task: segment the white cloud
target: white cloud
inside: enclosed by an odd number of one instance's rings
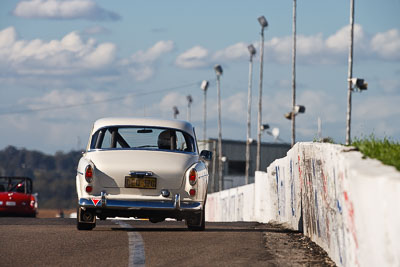
[[[36,18],[59,19],[77,19],[100,20],[118,20],[121,18],[116,12],[108,11],[100,7],[94,2],[90,0],[32,0],[30,1],[25,1],[19,2],[13,12],[15,16],[27,18]]]
[[[153,76],[155,71],[154,70],[151,66],[141,66],[139,67],[132,67],[128,70],[131,75],[138,81],[143,81],[147,80]]]
[[[201,46],[195,46],[187,50],[178,56],[175,62],[178,67],[189,69],[194,68],[202,68],[210,66],[214,64],[235,60],[239,60],[244,59],[248,57],[248,43],[240,42],[235,44],[215,52],[211,55],[207,49]]]
[[[116,48],[114,44],[110,43],[105,43],[97,44],[94,39],[89,39],[85,43],[77,32],[72,32],[63,37],[61,40],[52,40],[47,42],[39,39],[28,41],[22,40],[18,40],[15,28],[10,27],[0,31],[0,65],[5,68],[13,70],[15,73],[25,75],[60,75],[81,73],[83,71],[94,71],[108,66],[114,62]]]
[[[165,41],[160,41],[155,44],[151,47],[146,50],[145,51],[141,50],[135,53],[128,59],[121,61],[121,65],[126,66],[130,74],[138,81],[143,81],[147,80],[152,77],[155,73],[155,64],[160,60],[162,56],[169,53],[174,50],[175,46],[174,42],[170,40]]]
[[[71,89],[64,89],[62,90],[53,90],[43,95],[37,97],[29,98],[22,98],[19,102],[20,105],[33,110],[39,110],[49,108],[55,110],[50,112],[38,112],[38,116],[42,118],[58,118],[73,117],[80,113],[79,117],[85,116],[88,112],[84,112],[88,105],[83,105],[86,103],[96,102],[111,98],[111,96],[109,93],[86,90],[79,91]],[[77,108],[70,109],[70,112],[66,113],[62,107],[67,106],[74,106],[78,104]],[[96,112],[102,111],[102,106],[107,105],[107,103],[101,105],[97,105]],[[61,107],[60,110],[56,108]],[[82,106],[80,107],[80,103]]]
[[[392,29],[388,31],[383,33],[379,33],[374,36],[371,41],[371,46],[373,50],[374,51],[381,57],[387,60],[394,61],[400,60],[400,37],[399,30],[397,29]]]
[[[101,73],[102,77],[115,73],[115,71],[125,72],[131,75],[136,81],[145,81],[152,77],[155,73],[156,66],[162,57],[174,50],[175,46],[174,42],[170,40],[157,42],[151,47],[146,50],[139,50],[129,58],[119,60],[119,69],[116,60],[116,45],[112,43],[98,43],[94,38],[83,39],[79,33],[74,31],[69,33],[59,40],[44,41],[40,39],[30,40],[23,40],[18,38],[16,31],[14,27],[10,27],[0,31],[0,68],[14,74],[21,75],[39,75],[49,78],[52,76],[85,74],[96,73]]]
[[[208,66],[208,56],[209,54],[208,50],[201,46],[196,46],[186,51],[177,57],[176,61],[176,65],[182,68],[196,68]]]
[[[163,113],[168,113],[172,114],[172,110],[173,106],[177,106],[181,114],[184,112],[183,107],[187,105],[185,96],[176,92],[173,92],[169,93],[164,96],[159,104],[157,104],[159,110]]]
[[[239,42],[226,48],[222,50],[217,51],[213,56],[214,61],[215,60],[230,60],[241,59],[245,59],[249,57],[248,46],[249,45],[243,42]]]
[[[84,57],[84,60],[87,66],[93,67],[96,66],[102,66],[107,65],[113,61],[114,59],[115,45],[110,43],[105,43],[99,45],[91,52]]]
[[[169,119],[173,118],[173,108],[175,105],[178,109],[179,113],[177,117],[178,119],[185,120],[187,119],[188,106],[187,97],[188,94],[185,94],[181,92],[170,92],[163,96],[160,102],[154,104],[151,108],[151,116],[161,117]],[[191,107],[191,121],[194,122],[203,121],[203,102],[195,95],[191,94],[193,98],[193,101]],[[214,116],[216,117],[216,112],[214,112],[215,102],[213,99],[209,99],[207,103],[208,107],[208,119]]]
[[[94,91],[86,89],[78,91],[73,89],[58,89],[33,97],[24,97],[18,101],[18,105],[27,109],[38,110],[42,109],[42,111],[20,113],[0,117],[1,122],[4,127],[3,135],[8,137],[8,144],[54,152],[58,150],[68,151],[72,148],[76,149],[77,137],[80,137],[84,147],[89,133],[89,132],[94,121],[98,118],[112,116],[132,116],[134,112],[131,106],[135,106],[135,98],[131,96],[118,101],[106,102],[100,102],[115,97],[113,92]],[[66,109],[62,106],[76,106]],[[83,104],[85,103],[96,103],[94,104]],[[29,132],[29,136],[25,135]]]
[[[246,121],[247,115],[247,93],[241,92],[230,96],[222,101],[222,107],[221,115],[227,119],[235,121]]]
[[[267,41],[265,45],[264,56],[266,60],[273,60],[279,63],[286,63],[290,62],[291,56],[291,45],[292,47],[291,38],[289,37],[285,37],[281,38],[275,37],[268,41]],[[261,46],[260,42],[255,46],[257,46],[257,50],[259,53]]]
[[[335,64],[347,62],[346,58],[348,51],[350,34],[349,31],[350,30],[349,26],[345,26],[332,35],[324,39],[322,33],[318,33],[314,35],[297,35],[296,52],[298,63],[303,64]],[[265,50],[266,58],[281,64],[287,64],[291,62],[292,48],[292,37],[287,36],[285,37],[275,37],[265,43]],[[354,36],[355,49],[359,53],[356,55],[363,55],[366,49],[366,38],[362,28],[360,25],[355,25]]]
[[[17,35],[16,31],[14,27],[9,27],[1,31],[0,32],[0,48],[2,48],[0,51],[1,51],[10,47],[15,43],[17,36]]]
[[[297,53],[297,60],[299,64],[347,64],[347,58],[349,46],[350,32],[350,26],[345,26],[326,38],[320,33],[313,35],[298,35],[296,51]],[[396,61],[394,60],[400,60],[400,37],[399,30],[393,29],[383,33],[379,33],[371,38],[365,33],[361,25],[356,24],[354,28],[354,46],[355,55],[358,60],[371,59]],[[213,53],[201,46],[196,46],[186,51],[177,57],[176,64],[182,68],[200,68],[218,63],[222,64],[236,60],[246,60],[249,55],[246,43],[240,42],[217,51]],[[290,64],[292,56],[292,36],[286,36],[284,37],[273,37],[265,42],[264,56],[266,61],[281,64]],[[255,45],[258,53],[260,49],[260,42],[256,42]],[[260,58],[257,55],[256,59]]]
[[[141,50],[132,55],[131,60],[132,58],[132,62],[137,63],[145,64],[152,63],[157,60],[164,54],[170,52],[174,49],[174,45],[173,41],[169,40],[167,41],[160,41],[155,44],[150,48],[145,51]]]
[[[349,49],[350,35],[350,26],[345,26],[337,31],[334,35],[328,37],[325,42],[327,51],[330,51],[338,53],[347,53]],[[358,24],[354,24],[354,42],[357,46],[356,49],[361,49],[363,44],[367,41],[362,26]]]

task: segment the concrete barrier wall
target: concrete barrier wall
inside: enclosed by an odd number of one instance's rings
[[[207,198],[206,220],[211,221],[222,221],[226,222],[237,221],[254,221],[254,208],[253,210],[254,202],[254,189],[255,183],[247,185],[222,191],[218,193],[213,194],[209,194]]]
[[[340,145],[313,143],[298,143],[288,152],[286,157],[275,161],[267,168],[267,172],[256,172],[255,183],[209,195],[207,200],[206,221],[242,221],[275,222],[283,223],[293,229],[302,231],[325,250],[339,266],[400,266],[400,173],[392,167],[382,165],[378,160],[363,159],[361,153]]]

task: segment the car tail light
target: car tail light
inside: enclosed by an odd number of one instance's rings
[[[194,196],[196,194],[196,190],[194,189],[190,189],[189,192],[190,196]]]
[[[192,186],[196,184],[197,180],[197,172],[194,168],[190,170],[189,175],[189,182],[191,186],[192,184]]]
[[[34,196],[31,196],[30,205],[31,208],[34,208],[35,206],[35,201],[36,203]]]
[[[88,183],[91,183],[93,180],[93,169],[91,165],[88,165],[85,170],[85,178]]]
[[[93,190],[93,186],[89,185],[88,184],[85,188],[85,189],[87,193],[91,193]]]

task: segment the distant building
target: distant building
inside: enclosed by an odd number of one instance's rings
[[[245,182],[246,152],[246,141],[226,140],[222,140],[222,152],[225,160],[223,163],[224,189],[243,185]],[[261,143],[261,149],[260,170],[265,171],[268,166],[276,159],[285,157],[287,152],[290,148],[290,144],[282,143]],[[209,186],[209,192],[218,191],[218,158],[217,139],[209,139],[205,142],[203,141],[199,141],[200,150],[205,149],[209,150],[213,152],[213,159],[209,164],[209,171],[210,175]],[[256,165],[256,160],[257,146],[255,141],[250,146],[250,162],[249,181],[250,183],[254,182],[254,176]]]

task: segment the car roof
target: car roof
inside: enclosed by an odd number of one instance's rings
[[[141,118],[123,117],[109,117],[105,118],[99,119],[94,123],[92,133],[95,132],[101,128],[111,126],[137,126],[156,127],[160,127],[171,128],[181,130],[195,137],[193,126],[189,122],[177,120],[173,120],[161,119],[145,117]]]
[[[32,180],[32,179],[28,177],[22,176],[0,176],[0,179],[16,179],[14,180],[20,179],[18,180],[25,179],[33,181]]]

